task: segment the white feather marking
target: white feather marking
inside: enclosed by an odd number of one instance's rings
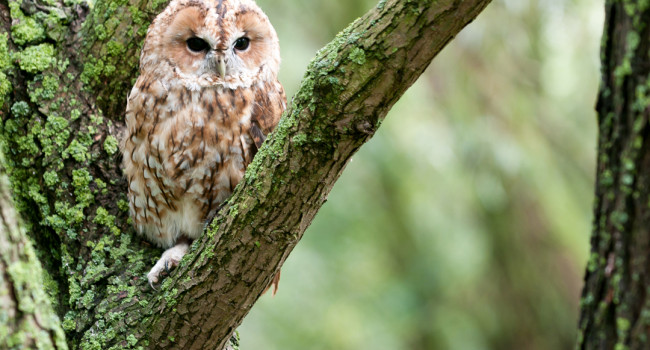
[[[144,208],[145,206],[145,201],[144,197],[140,196],[139,196],[135,198],[134,204],[136,208]]]

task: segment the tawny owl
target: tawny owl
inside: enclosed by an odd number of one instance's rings
[[[245,170],[268,133],[275,127],[286,105],[284,91],[277,78],[280,61],[278,38],[267,17],[253,0],[173,0],[149,27],[140,58],[140,74],[128,98],[126,113],[127,132],[122,143],[124,173],[128,180],[128,195],[131,216],[137,231],[166,250],[147,276],[150,284],[158,283],[164,270],[176,266],[186,252],[190,242],[201,234],[209,219],[215,215],[220,205],[231,193],[243,176]]]

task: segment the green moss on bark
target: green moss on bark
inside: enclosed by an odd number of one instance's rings
[[[46,43],[27,47],[22,51],[18,52],[14,55],[14,59],[21,69],[29,73],[36,73],[44,71],[48,68],[55,62],[54,53],[54,47],[50,44]]]
[[[11,32],[14,43],[21,46],[26,44],[37,43],[45,39],[45,29],[37,19],[25,15],[20,8],[21,1],[10,1],[9,3],[10,13],[12,20]]]
[[[8,79],[7,75],[5,74],[8,69],[12,67],[12,61],[9,52],[7,43],[8,39],[7,33],[0,33],[0,110],[4,109],[4,104],[8,95],[11,93],[12,89],[11,83]]]

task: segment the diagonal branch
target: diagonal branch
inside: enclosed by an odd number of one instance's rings
[[[177,271],[163,283],[162,290],[151,306],[154,313],[139,328],[153,330],[141,338],[153,348],[203,349],[207,346],[221,348],[268,284],[311,222],[352,155],[373,136],[387,112],[424,70],[436,54],[466,25],[474,19],[490,0],[407,1],[403,0],[384,1],[341,33],[326,47],[320,51],[310,65],[301,86],[288,111],[247,170],[245,178],[202,238],[197,240]]]

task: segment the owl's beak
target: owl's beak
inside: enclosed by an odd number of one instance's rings
[[[225,78],[226,72],[226,64],[224,58],[221,56],[220,55],[217,59],[217,67],[218,73],[221,78]]]

